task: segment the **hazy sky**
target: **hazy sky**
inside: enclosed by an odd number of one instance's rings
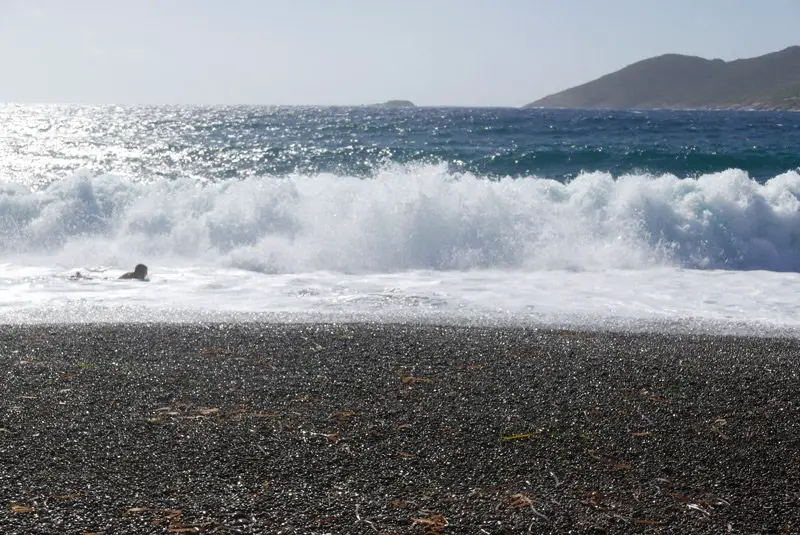
[[[649,56],[672,52],[726,59],[756,56],[800,43],[800,0],[291,0],[0,0],[0,102],[32,102],[238,104],[364,104],[402,97],[421,105],[516,106],[597,77]]]

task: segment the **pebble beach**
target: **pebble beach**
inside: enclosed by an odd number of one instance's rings
[[[0,325],[0,533],[8,534],[274,533],[279,534],[758,533],[798,533],[800,526],[800,340],[790,339],[696,335],[558,331],[548,329],[387,324],[240,324]]]

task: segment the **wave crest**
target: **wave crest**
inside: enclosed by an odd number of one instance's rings
[[[592,270],[616,268],[637,269],[665,265],[699,268],[800,271],[800,174],[790,171],[760,184],[739,169],[682,179],[672,176],[629,175],[615,178],[606,173],[586,173],[567,183],[534,177],[492,180],[466,173],[454,176],[445,165],[399,165],[386,167],[370,179],[329,175],[251,178],[203,184],[190,180],[135,182],[111,175],[97,176],[77,175],[37,191],[10,184],[0,185],[0,254],[69,265],[126,264],[139,261],[197,265],[223,265],[272,273],[317,271],[382,272],[409,270],[460,270],[489,268],[535,270],[559,269]]]

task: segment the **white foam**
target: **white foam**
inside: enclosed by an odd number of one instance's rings
[[[213,318],[308,318],[325,317],[392,320],[454,318],[460,321],[523,321],[633,325],[651,322],[713,325],[727,329],[796,329],[800,299],[800,174],[791,171],[760,185],[738,170],[692,178],[584,174],[568,184],[537,178],[493,180],[448,174],[444,166],[389,166],[371,180],[326,175],[252,179],[215,184],[190,181],[130,181],[120,177],[78,175],[37,191],[8,183],[0,187],[0,321],[190,321]],[[116,281],[116,277],[139,261],[150,265],[151,281],[145,284]],[[112,266],[90,280],[69,281],[73,270]]]
[[[538,178],[489,180],[470,175],[450,176],[444,166],[392,166],[368,180],[327,175],[253,179],[203,185],[189,180],[133,182],[114,176],[76,176],[35,192],[15,184],[0,187],[0,252],[6,258],[49,265],[124,265],[145,260],[155,265],[235,267],[268,273],[293,273],[326,270],[349,272],[394,272],[408,270],[520,269],[530,271],[553,269],[639,269],[659,266],[800,271],[800,174],[790,171],[761,185],[737,169],[687,180],[671,176],[626,176],[615,179],[604,173],[583,174],[568,184]]]
[[[303,321],[314,320],[347,321],[438,321],[466,323],[525,323],[634,330],[643,329],[782,334],[800,332],[800,274],[762,271],[730,271],[659,268],[639,270],[566,271],[562,270],[538,271],[480,270],[466,271],[416,271],[351,275],[335,272],[269,274],[235,269],[167,268],[152,271],[150,282],[118,281],[119,269],[81,273],[92,279],[69,280],[72,272],[10,265],[0,265],[0,323],[160,321],[165,322],[187,322],[217,320]]]

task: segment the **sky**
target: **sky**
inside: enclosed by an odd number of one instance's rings
[[[591,80],[642,59],[666,53],[679,53],[727,60],[756,56],[800,44],[800,0],[478,0],[4,0],[0,0],[0,102],[61,102],[99,104],[253,104],[282,105],[359,105],[406,98],[418,105],[491,106],[520,106],[549,94]]]

